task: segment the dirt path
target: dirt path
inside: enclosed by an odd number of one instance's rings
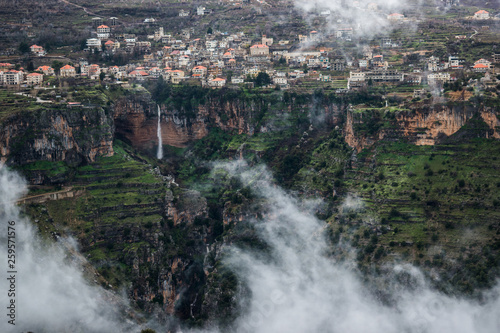
[[[51,192],[32,196],[24,197],[18,200],[16,204],[37,203],[41,203],[52,200],[58,200],[76,196],[80,191],[73,192],[73,186],[68,186],[59,191]]]
[[[85,7],[72,3],[67,0],[58,0],[65,3],[69,5],[71,5],[84,10],[85,12],[86,13],[93,16],[102,17],[102,16],[96,14],[90,11]]]

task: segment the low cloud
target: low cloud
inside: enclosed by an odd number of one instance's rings
[[[243,249],[233,248],[227,261],[239,278],[250,289],[247,311],[236,321],[235,332],[365,332],[382,333],[417,332],[440,333],[445,332],[484,333],[497,332],[500,325],[500,300],[498,296],[500,289],[496,288],[485,295],[486,301],[481,303],[466,299],[444,295],[430,288],[422,272],[409,265],[397,265],[390,270],[394,278],[390,279],[386,290],[391,296],[391,302],[381,302],[353,269],[356,265],[350,260],[341,263],[325,256],[328,246],[324,236],[325,223],[316,219],[309,209],[304,209],[300,200],[290,195],[271,182],[272,176],[263,165],[251,168],[242,161],[217,165],[239,179],[267,202],[265,218],[251,221],[261,237],[271,248],[271,258]],[[354,197],[343,204],[357,210],[361,204]],[[396,277],[404,274],[411,283],[401,284]]]
[[[391,22],[387,19],[388,15],[395,13],[403,14],[408,11],[414,13],[418,11],[421,1],[397,0],[376,1],[370,0],[349,1],[345,0],[295,0],[294,3],[297,8],[306,14],[307,19],[314,15],[320,15],[324,17],[326,21],[326,31],[322,31],[323,34],[334,33],[340,29],[353,28],[353,36],[363,38],[371,38],[382,35],[386,35],[392,31]]]
[[[0,166],[0,255],[2,259],[0,290],[0,301],[2,312],[0,327],[0,332],[23,332],[27,331],[40,332],[127,332],[133,331],[133,325],[124,320],[117,304],[117,297],[101,288],[91,284],[83,278],[81,262],[65,250],[75,244],[70,240],[54,243],[46,241],[39,237],[31,222],[23,216],[15,203],[17,199],[27,192],[26,183],[19,175]],[[10,287],[7,271],[7,241],[8,221],[15,221],[15,271],[15,295],[16,315],[15,326],[8,323],[7,308],[10,302],[7,291]]]

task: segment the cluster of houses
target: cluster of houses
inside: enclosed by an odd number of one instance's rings
[[[454,79],[453,72],[456,70],[463,70],[465,60],[455,56],[449,56],[447,61],[442,61],[435,56],[431,56],[425,59],[425,66],[421,69],[415,69],[410,73],[403,73],[391,68],[388,62],[384,60],[383,55],[367,55],[364,59],[358,60],[358,69],[350,72],[348,80],[348,89],[360,87],[368,83],[383,82],[403,82],[409,85],[419,85],[426,82],[430,85],[442,85]],[[471,71],[479,73],[495,72],[494,63],[500,63],[500,54],[493,54],[493,62],[482,58],[476,61],[470,68]]]
[[[183,81],[194,82],[203,86],[218,88],[230,84],[248,84],[262,72],[269,75],[272,85],[286,90],[292,82],[306,77],[310,80],[328,82],[334,79],[347,79],[347,89],[353,89],[377,82],[397,83],[402,82],[412,85],[417,85],[426,82],[431,84],[448,82],[453,79],[453,70],[464,69],[464,60],[451,55],[446,62],[432,56],[426,59],[425,67],[408,73],[401,72],[393,68],[380,52],[382,48],[399,46],[389,38],[382,38],[380,48],[369,48],[365,51],[362,59],[353,59],[335,52],[331,49],[311,49],[306,46],[322,38],[318,30],[296,36],[300,45],[297,51],[293,51],[294,42],[287,40],[275,40],[264,35],[258,40],[246,36],[244,32],[232,33],[224,33],[218,32],[208,33],[202,38],[193,38],[195,28],[187,28],[174,35],[166,33],[161,26],[143,40],[132,34],[115,35],[113,31],[117,18],[113,17],[107,25],[99,18],[93,19],[94,29],[86,44],[89,52],[104,52],[113,53],[140,50],[144,56],[139,63],[107,67],[81,60],[73,65],[68,64],[59,69],[57,73],[49,66],[40,66],[32,73],[27,73],[22,70],[15,70],[12,64],[0,64],[0,85],[18,85],[24,83],[31,85],[40,85],[46,77],[57,75],[61,77],[86,77],[96,80],[107,77],[113,80],[122,81],[128,80],[139,81],[161,78],[176,85]],[[469,70],[484,73],[494,71],[493,63],[500,63],[494,54],[494,60],[479,59]],[[353,35],[353,27],[346,26],[337,28],[332,37],[349,41]],[[34,55],[43,57],[46,53],[42,46],[32,45],[29,50]],[[489,12],[482,10],[474,13],[474,18],[480,20],[489,19]],[[405,15],[394,13],[387,16],[388,21],[405,21]],[[209,12],[202,5],[196,8],[196,15],[205,15]],[[144,23],[155,23],[154,18],[147,18]],[[179,15],[189,15],[189,12],[181,11]]]

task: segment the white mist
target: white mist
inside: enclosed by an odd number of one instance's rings
[[[270,257],[247,250],[233,248],[226,262],[250,291],[248,303],[242,303],[246,309],[237,321],[235,331],[266,333],[282,332],[293,333],[311,332],[388,333],[412,332],[439,333],[496,333],[500,331],[500,303],[497,288],[486,295],[487,300],[482,304],[470,300],[448,296],[431,289],[422,273],[414,267],[400,265],[393,267],[392,274],[404,273],[410,275],[415,282],[415,286],[410,290],[394,281],[387,287],[396,302],[391,306],[383,305],[355,272],[355,259],[340,263],[325,256],[329,246],[324,236],[326,224],[315,217],[310,203],[300,201],[272,183],[272,176],[264,166],[250,168],[242,161],[221,165],[232,176],[238,177],[269,205],[262,213],[265,217],[251,221],[258,234],[270,247]],[[343,206],[361,207],[360,203],[350,198]]]

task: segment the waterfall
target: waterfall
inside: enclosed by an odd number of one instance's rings
[[[158,106],[158,120],[157,131],[158,143],[157,158],[162,160],[163,156],[162,137],[161,132],[161,117],[160,112],[161,110],[159,104]]]

